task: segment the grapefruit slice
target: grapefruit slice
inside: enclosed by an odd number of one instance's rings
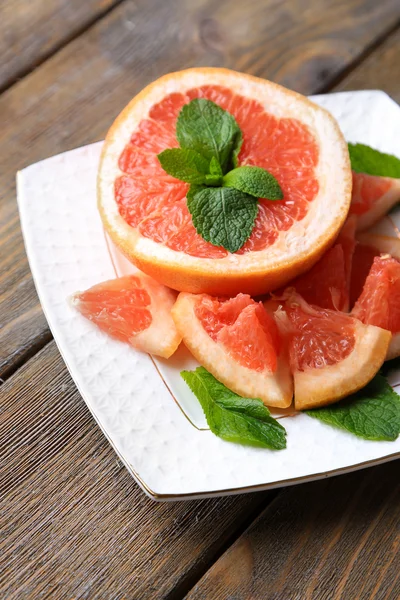
[[[166,358],[170,357],[178,347],[181,340],[171,316],[171,310],[176,298],[175,293],[143,274],[135,274],[100,283],[85,291],[75,293],[72,298],[72,304],[81,314],[94,323],[103,331],[112,337],[128,344],[142,351]]]
[[[197,295],[182,292],[179,296],[172,310],[172,316],[186,346],[197,360],[221,382],[237,394],[247,397],[259,398],[268,406],[286,408],[291,404],[293,392],[292,379],[288,363],[276,323],[263,307],[261,303],[257,303],[247,295],[241,294],[230,300],[215,298],[205,294]]]
[[[338,237],[336,244],[325,253],[322,258],[307,272],[288,284],[310,304],[334,310],[349,311],[349,294],[352,258],[355,245],[356,218],[352,217],[347,220]]]
[[[372,325],[365,325],[352,316],[336,311],[309,306],[297,293],[287,299],[284,305],[284,311],[280,310],[277,314],[278,321],[288,334],[289,357],[294,380],[295,409],[301,410],[319,407],[333,403],[364,387],[375,375],[383,363],[391,338],[390,332]]]
[[[349,214],[357,216],[357,229],[361,231],[371,226],[378,221],[396,204],[400,201],[400,179],[376,176],[363,173],[357,173],[352,171],[353,180],[352,199]]]
[[[400,355],[400,262],[387,255],[385,256],[378,256],[374,258],[373,263],[364,285],[362,292],[355,305],[352,311],[353,315],[364,323],[374,325],[389,330],[393,335],[387,354],[387,360]]]
[[[332,244],[347,215],[351,197],[351,174],[347,146],[335,121],[330,114],[304,97],[268,81],[224,69],[194,68],[164,76],[147,87],[131,101],[115,121],[107,135],[103,150],[98,179],[98,205],[105,228],[115,243],[141,270],[173,289],[195,293],[206,292],[215,295],[233,296],[242,291],[254,295],[275,289],[311,267]],[[198,97],[208,98],[234,115],[243,133],[243,142],[239,156],[239,165],[257,165],[270,171],[277,179],[285,197],[279,202],[259,201],[259,211],[251,237],[239,251],[232,254],[203,240],[196,232],[186,205],[187,185],[168,175],[161,168],[157,156],[161,151],[178,145],[175,133],[177,116],[183,105]]]
[[[358,242],[356,245],[354,253],[350,286],[350,308],[352,309],[362,292],[365,282],[375,258],[375,257],[380,255],[380,250],[376,247]]]

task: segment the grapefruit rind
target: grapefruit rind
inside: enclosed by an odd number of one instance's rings
[[[231,296],[240,292],[258,295],[279,287],[311,267],[332,243],[345,220],[350,206],[352,181],[347,145],[334,118],[325,110],[298,94],[269,81],[225,69],[213,68],[195,68],[167,75],[150,84],[133,99],[118,117],[107,134],[102,153],[98,177],[98,206],[104,226],[115,243],[134,264],[140,269],[165,285],[181,291]],[[262,251],[228,255],[223,258],[199,258],[169,248],[139,234],[138,230],[128,225],[120,215],[114,195],[114,181],[122,174],[118,166],[118,159],[140,121],[148,116],[151,108],[169,94],[205,85],[225,86],[250,99],[256,98],[268,112],[278,117],[298,119],[308,127],[319,145],[319,162],[315,171],[319,184],[319,192],[311,203],[307,215],[286,232],[281,231],[275,243]]]
[[[159,284],[144,274],[140,273],[135,273],[135,277],[140,279],[145,290],[149,293],[151,300],[151,304],[148,308],[152,316],[152,322],[148,328],[132,336],[128,342],[131,346],[141,351],[164,358],[168,358],[172,356],[180,344],[182,339],[176,327],[171,315],[171,311],[176,299],[176,293],[173,291]],[[79,311],[79,292],[76,292],[70,299],[71,305]]]
[[[244,397],[259,398],[268,406],[273,407],[286,408],[291,405],[293,394],[293,384],[288,362],[279,357],[277,371],[273,373],[267,370],[258,372],[241,365],[228,354],[225,347],[213,341],[203,327],[195,312],[195,305],[198,300],[195,295],[183,292],[179,294],[178,298],[172,310],[172,316],[186,346],[197,360],[203,366],[222,383],[234,392]]]
[[[390,360],[396,358],[400,355],[400,333],[394,333],[393,335],[392,333],[392,338],[386,355],[386,359],[384,360]]]
[[[294,372],[295,406],[296,410],[306,410],[332,404],[364,387],[376,374],[384,362],[392,336],[389,331],[370,325],[365,325],[359,321],[356,321],[354,333],[356,340],[354,348],[350,355],[336,364],[319,369],[315,368]]]

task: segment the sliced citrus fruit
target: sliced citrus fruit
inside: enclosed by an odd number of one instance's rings
[[[350,315],[309,305],[296,293],[289,297],[284,304],[284,309],[277,312],[278,323],[287,331],[290,363],[294,379],[295,408],[299,410],[314,408],[332,403],[362,388],[373,378],[383,363],[391,338],[390,332],[372,325],[365,325]]]
[[[365,281],[362,292],[355,305],[352,311],[353,315],[364,323],[374,325],[388,330],[394,334],[387,353],[387,358],[390,359],[400,355],[400,262],[389,256],[377,256],[374,259],[369,273]]]
[[[351,204],[349,214],[353,214],[357,216],[357,230],[363,230],[371,226],[384,216],[394,205],[400,201],[400,179],[375,176],[362,173],[357,173],[353,171],[353,184]]]
[[[216,298],[204,294],[196,295],[182,292],[172,310],[172,316],[185,344],[197,360],[222,383],[238,394],[247,397],[259,398],[268,406],[286,408],[291,404],[293,389],[289,366],[276,323],[260,303],[255,302],[247,295],[241,294],[229,300]]]
[[[181,340],[171,315],[171,310],[177,295],[172,291],[143,274],[136,274],[122,277],[100,283],[85,291],[75,293],[72,298],[72,304],[81,314],[94,323],[103,331],[114,338],[127,343],[142,351],[166,358],[170,357],[178,347]]]
[[[380,255],[379,249],[369,245],[358,242],[356,245],[353,258],[350,287],[350,308],[352,308],[360,295],[371,267],[376,256]]]
[[[349,307],[349,292],[352,257],[354,250],[355,242],[354,238],[355,234],[356,220],[350,217],[346,222],[339,235],[336,244],[326,252],[318,262],[306,273],[289,283],[290,288],[295,290],[310,304],[325,308],[347,311]]]
[[[118,247],[143,271],[171,288],[195,293],[204,292],[216,295],[232,296],[242,291],[255,295],[275,289],[311,267],[333,242],[347,215],[351,197],[351,174],[347,147],[337,124],[330,114],[304,97],[268,81],[224,69],[196,68],[166,75],[148,86],[129,103],[116,120],[107,135],[103,150],[98,179],[98,203],[104,226]],[[178,146],[175,132],[177,116],[183,105],[198,97],[210,99],[234,115],[242,131],[243,142],[239,156],[239,165],[257,165],[266,169],[276,177],[283,191],[284,199],[279,201],[260,200],[258,214],[252,234],[243,247],[233,254],[204,240],[195,230],[186,202],[187,185],[168,175],[161,168],[157,156],[162,150]]]

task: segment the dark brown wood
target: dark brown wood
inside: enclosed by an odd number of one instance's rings
[[[3,0],[0,4],[0,89],[4,89],[33,68],[60,47],[82,31],[118,2],[114,0],[71,0],[65,1],[47,0]]]
[[[361,56],[367,48],[394,26],[400,15],[399,0],[322,0],[316,4],[297,0],[278,2],[274,0],[256,0],[252,2],[200,0],[194,3],[187,0],[149,0],[138,2],[125,2],[0,97],[1,133],[0,193],[2,197],[0,220],[0,255],[4,257],[0,277],[0,302],[8,302],[6,311],[1,304],[0,311],[5,333],[0,333],[0,346],[2,353],[0,376],[9,375],[29,355],[32,347],[37,348],[50,336],[43,319],[38,319],[37,299],[31,283],[22,308],[18,287],[30,275],[20,234],[15,199],[15,171],[39,159],[102,138],[119,110],[146,84],[165,72],[195,65],[221,65],[267,77],[306,93],[318,91]],[[24,343],[18,331],[22,319],[24,323]]]
[[[213,566],[187,596],[187,600],[264,599],[289,600],[397,600],[400,596],[400,508],[399,462],[395,462],[353,474],[288,489],[281,493],[250,527]]]
[[[364,89],[368,87],[382,90],[389,94],[396,102],[400,103],[400,28],[392,35],[374,52],[370,56],[345,78],[335,89],[335,91]]]
[[[8,599],[59,598],[84,598],[97,599],[137,598],[141,600],[182,596],[209,566],[233,536],[239,531],[274,497],[274,493],[263,493],[234,497],[176,503],[157,503],[147,498],[134,482],[96,425],[73,383],[52,341],[2,386],[0,418],[0,446],[1,450],[0,479],[0,597]]]

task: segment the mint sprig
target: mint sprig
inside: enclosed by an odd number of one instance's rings
[[[366,440],[381,441],[395,441],[400,433],[400,397],[392,388],[382,374],[378,374],[366,387],[336,404],[321,408],[304,411],[306,414],[327,424],[347,431]]]
[[[286,447],[286,432],[283,426],[271,416],[270,412],[260,399],[243,398],[231,391],[216,379],[204,367],[199,367],[194,371],[182,371],[181,376],[199,401],[205,414],[208,425],[213,433],[225,440],[242,444],[278,450]]]
[[[352,170],[358,172],[365,173],[370,175],[396,178],[400,178],[400,159],[395,156],[381,152],[366,145],[357,143],[358,144],[349,143],[348,146]]]
[[[170,175],[191,185],[187,194],[188,208],[197,232],[207,241],[217,246],[221,246],[230,252],[235,252],[240,249],[251,235],[257,214],[257,199],[279,200],[283,199],[283,193],[275,177],[264,169],[254,166],[238,166],[238,156],[242,142],[242,133],[234,117],[212,101],[202,98],[193,100],[182,108],[178,116],[176,133],[180,148],[163,150],[158,156],[162,168]]]

